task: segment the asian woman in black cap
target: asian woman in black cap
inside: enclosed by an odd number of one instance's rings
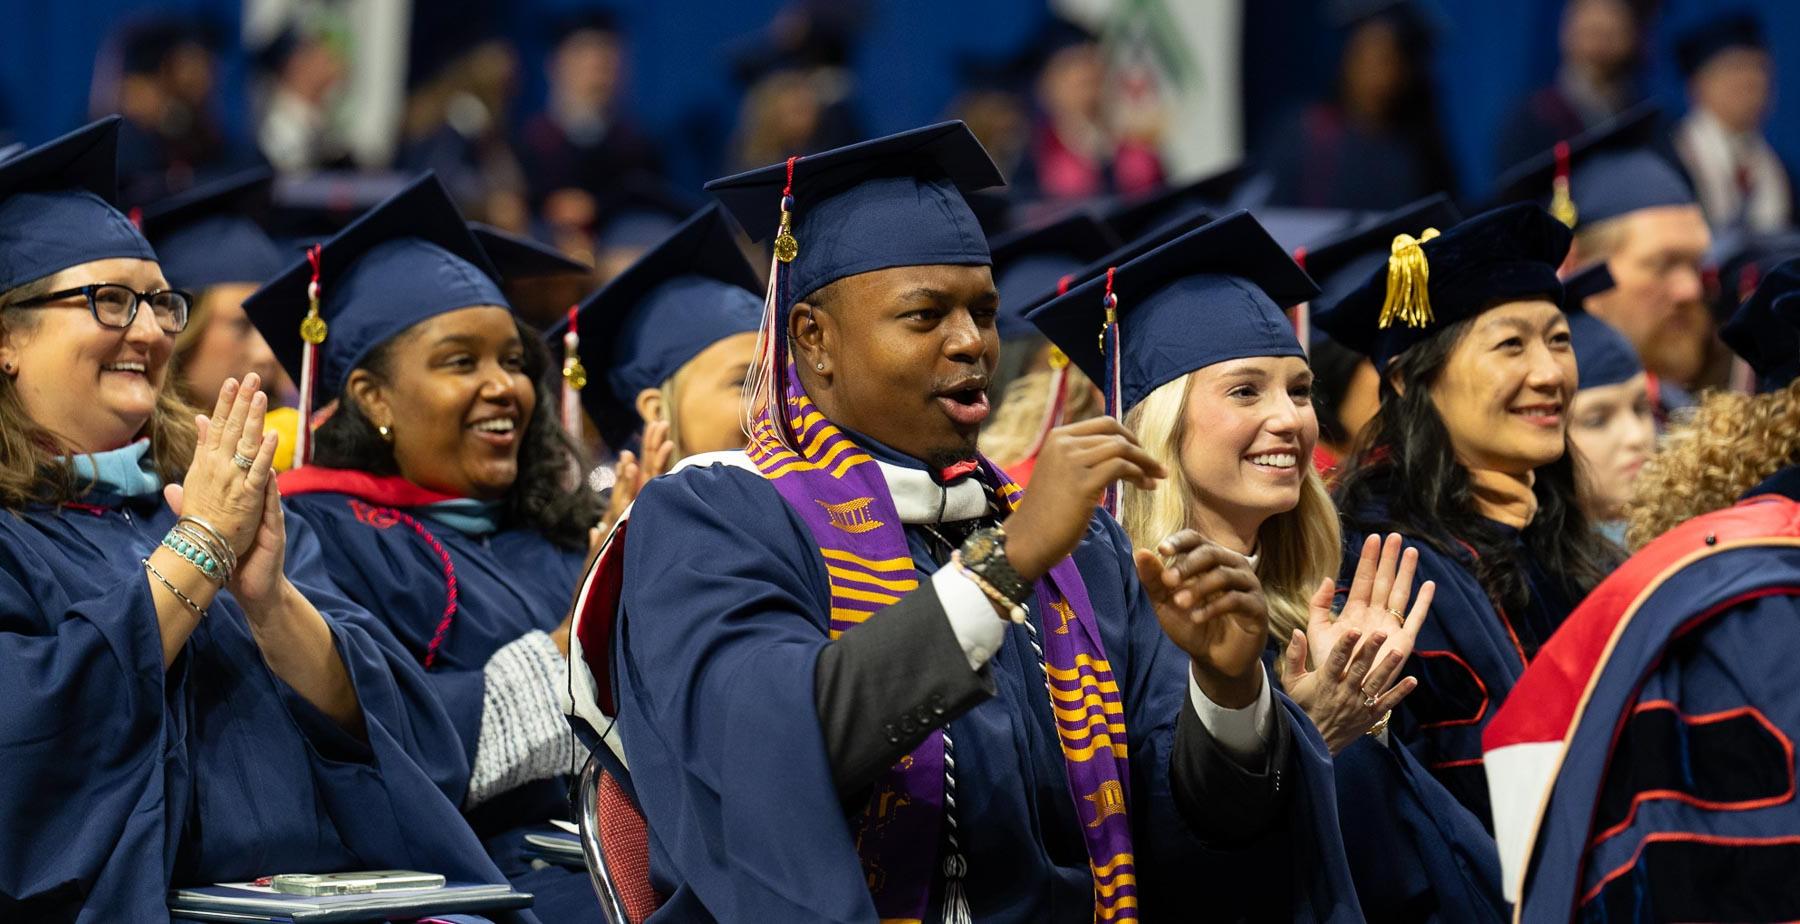
[[[600,516],[600,500],[582,483],[579,456],[556,420],[547,382],[549,361],[537,337],[511,310],[500,286],[525,271],[507,259],[502,270],[430,173],[374,208],[269,282],[244,304],[302,387],[301,407],[317,398],[337,400],[335,411],[312,435],[317,448],[280,482],[291,506],[318,528],[336,584],[388,626],[423,672],[434,698],[417,708],[447,715],[456,753],[429,768],[485,843],[494,861],[548,920],[597,920],[596,901],[584,873],[533,863],[525,838],[568,816],[566,774],[575,768],[575,747],[559,707],[569,641],[566,615]],[[319,342],[304,340],[303,317],[324,323]]]
[[[1395,237],[1388,261],[1349,293],[1314,306],[1314,321],[1338,341],[1368,354],[1382,375],[1381,405],[1340,483],[1338,498],[1346,519],[1347,550],[1371,534],[1399,530],[1420,543],[1419,574],[1438,583],[1434,618],[1421,630],[1409,670],[1421,683],[1389,727],[1461,802],[1489,825],[1488,795],[1480,761],[1480,731],[1541,645],[1614,562],[1578,504],[1575,463],[1569,452],[1566,420],[1578,376],[1556,270],[1570,247],[1569,229],[1535,205],[1521,204],[1478,215],[1440,234],[1425,228]]]
[[[425,768],[458,755],[451,723],[441,712],[413,708],[428,699],[424,678],[382,626],[338,591],[324,571],[319,540],[301,519],[284,515],[270,471],[274,447],[256,374],[224,381],[210,416],[195,418],[169,383],[172,343],[188,322],[191,296],[170,287],[149,245],[113,203],[116,116],[0,163],[0,439],[0,660],[0,696],[9,706],[0,722],[0,821],[21,849],[0,856],[0,905],[22,920],[107,920],[161,916],[171,888],[272,874],[402,866],[488,883],[502,878]]]

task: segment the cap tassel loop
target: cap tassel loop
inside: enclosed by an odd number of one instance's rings
[[[1296,336],[1304,353],[1310,358],[1311,344],[1311,330],[1310,301],[1297,303],[1292,310],[1291,319],[1295,329]],[[1293,255],[1296,264],[1304,270],[1308,250],[1302,246],[1295,248]]]
[[[1051,345],[1048,361],[1051,371],[1045,410],[1030,448],[1025,454],[1025,459],[1036,459],[1052,430],[1063,425],[1067,408],[1071,361],[1061,349]],[[1057,295],[1065,295],[1074,280],[1073,274],[1065,274],[1058,280]]]
[[[787,159],[787,179],[781,202],[778,232],[773,243],[773,249],[776,259],[782,263],[791,263],[798,256],[798,245],[791,228],[791,218],[795,203],[792,193],[794,170],[798,157],[794,156]]]
[[[1105,312],[1105,324],[1101,337],[1101,349],[1105,360],[1106,380],[1103,384],[1105,404],[1105,412],[1116,420],[1123,421],[1122,405],[1120,331],[1117,307],[1118,299],[1113,289],[1116,271],[1116,267],[1108,267],[1103,302]],[[1116,517],[1119,511],[1120,485],[1116,482],[1109,486],[1104,499],[1104,506],[1108,513]]]
[[[307,249],[307,258],[311,266],[312,275],[307,287],[308,303],[307,313],[300,325],[300,334],[303,341],[300,370],[298,420],[296,429],[294,458],[296,467],[307,464],[311,461],[312,443],[312,419],[318,369],[318,349],[328,336],[328,325],[320,315],[322,246],[315,244]]]
[[[1429,264],[1421,244],[1440,236],[1436,228],[1428,228],[1418,238],[1402,233],[1393,238],[1389,262],[1386,297],[1378,322],[1378,328],[1386,329],[1398,323],[1414,328],[1425,328],[1435,321],[1430,303],[1428,286]]]
[[[561,421],[565,431],[579,440],[582,434],[581,406],[578,393],[587,385],[587,373],[579,357],[578,306],[572,305],[568,310],[566,332],[563,337],[564,357],[562,371],[561,400]]]
[[[1550,214],[1571,229],[1576,225],[1578,214],[1570,189],[1570,165],[1571,153],[1569,144],[1565,141],[1559,141],[1554,148],[1555,166],[1552,195],[1549,210]]]

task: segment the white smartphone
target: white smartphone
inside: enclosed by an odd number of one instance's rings
[[[324,896],[362,894],[395,890],[435,888],[444,886],[446,881],[443,875],[404,870],[379,870],[322,874],[281,874],[271,877],[270,886],[274,891],[285,894],[312,896]]]

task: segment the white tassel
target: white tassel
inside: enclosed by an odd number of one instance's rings
[[[946,858],[944,865],[945,880],[944,895],[944,904],[942,918],[945,924],[972,924],[973,920],[964,891],[963,880],[966,870],[964,861],[959,853]]]

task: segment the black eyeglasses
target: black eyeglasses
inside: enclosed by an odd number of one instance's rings
[[[15,304],[19,308],[39,307],[52,302],[80,295],[85,297],[89,309],[95,320],[104,327],[120,330],[129,329],[134,322],[140,305],[148,304],[159,327],[167,333],[179,333],[186,328],[190,314],[193,297],[185,291],[170,289],[144,293],[121,284],[99,283],[54,292]]]

